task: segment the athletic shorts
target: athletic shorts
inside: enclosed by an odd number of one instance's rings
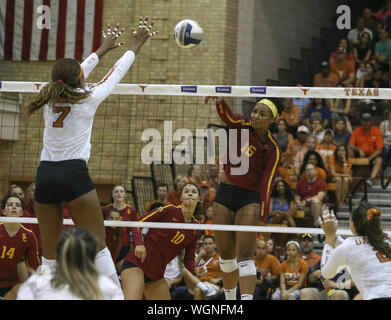
[[[249,204],[254,203],[260,203],[260,196],[259,192],[248,190],[234,185],[230,185],[222,183],[220,183],[217,189],[217,192],[214,201],[224,206],[230,210],[236,212],[243,207]]]
[[[123,262],[121,270],[121,273],[125,270],[129,268],[140,268],[141,270],[141,267],[125,259]],[[144,283],[146,283],[152,281],[151,279],[144,274]]]
[[[85,161],[81,160],[68,160],[64,161],[54,162],[42,160],[37,170],[36,179],[35,200],[40,203],[45,204],[63,202],[67,203],[95,189],[92,181],[89,175],[88,169]]]
[[[11,287],[3,287],[1,288],[0,286],[0,297],[4,297],[14,286],[9,286]]]

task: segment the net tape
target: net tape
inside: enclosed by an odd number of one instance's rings
[[[325,234],[321,228],[309,228],[287,227],[259,226],[235,225],[200,224],[180,223],[139,222],[133,221],[115,221],[105,220],[103,224],[107,227],[130,227],[151,228],[174,229],[201,230],[230,231],[250,232],[273,233],[287,233],[300,234],[304,233],[317,234]],[[38,224],[37,218],[27,218],[5,217],[0,217],[0,222],[11,223]],[[351,236],[353,235],[351,231],[347,229],[338,229],[336,234],[343,236]],[[70,219],[63,219],[63,225],[74,225],[73,221]],[[391,231],[385,231],[385,233],[391,235]]]
[[[391,89],[364,88],[306,87],[283,87],[261,86],[238,86],[216,85],[179,85],[157,84],[118,84],[111,94],[134,95],[156,95],[179,96],[220,96],[243,97],[263,97],[294,98],[329,98],[352,99],[375,99],[379,100],[387,99],[391,99]],[[0,81],[0,92],[20,92],[38,93],[48,82],[30,82],[8,81]],[[90,87],[95,84],[85,84]]]

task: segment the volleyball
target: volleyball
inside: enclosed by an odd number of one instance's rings
[[[177,44],[182,48],[193,48],[201,42],[203,34],[203,30],[200,25],[195,20],[186,19],[181,21],[175,26],[174,31],[174,38]]]

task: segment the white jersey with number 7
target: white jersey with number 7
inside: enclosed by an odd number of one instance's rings
[[[129,69],[135,60],[135,55],[133,51],[128,50],[123,55],[115,64],[104,78],[90,89],[91,94],[79,104],[56,104],[52,107],[48,105],[44,105],[44,112],[45,126],[43,138],[43,149],[41,155],[41,161],[60,161],[78,159],[89,161],[91,146],[90,142],[94,116],[99,105],[113,90]],[[99,62],[98,56],[93,52],[81,65],[86,79]],[[76,89],[81,91],[84,89]]]

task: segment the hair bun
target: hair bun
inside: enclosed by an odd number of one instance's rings
[[[371,208],[367,210],[367,219],[370,220],[376,216],[380,216],[381,214],[382,213],[378,210],[374,208]]]

